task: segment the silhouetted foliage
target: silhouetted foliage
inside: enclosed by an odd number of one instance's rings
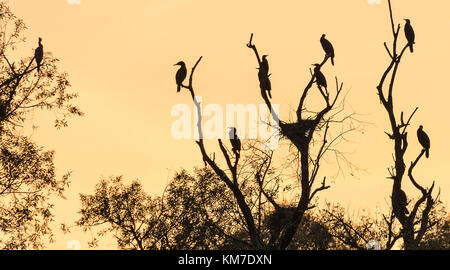
[[[430,250],[450,250],[450,216],[445,217],[445,212],[441,215],[443,216],[438,219],[438,223],[430,230],[425,234],[422,240],[419,244],[419,249]]]
[[[1,150],[0,157],[0,247],[6,249],[27,249],[29,248],[38,249],[43,247],[42,237],[47,236],[52,240],[53,234],[49,226],[53,219],[52,210],[53,206],[49,201],[50,197],[54,195],[62,196],[63,191],[67,187],[69,174],[66,174],[61,180],[57,180],[55,176],[55,170],[53,162],[54,152],[50,151],[45,151],[30,141],[27,137],[10,135],[9,132],[4,132],[0,138],[0,146]]]
[[[348,210],[337,204],[335,205],[327,204],[327,206],[319,210],[318,214],[321,224],[325,224],[328,229],[328,233],[333,237],[333,247],[337,249],[352,249],[357,250],[368,249],[368,244],[371,241],[378,241],[380,249],[386,250],[399,249],[404,248],[404,244],[397,240],[403,239],[402,230],[402,225],[398,221],[392,209],[389,215],[382,214],[378,212],[372,214],[368,211],[362,210],[356,215],[349,215]],[[449,234],[448,224],[449,220],[448,215],[443,205],[439,202],[435,206],[428,214],[430,224],[432,224],[431,229],[425,233],[419,247],[421,249],[448,249],[449,245]]]
[[[162,197],[152,197],[147,195],[139,181],[133,181],[127,185],[123,183],[122,176],[103,179],[97,184],[94,195],[81,195],[82,208],[80,212],[81,218],[77,221],[77,225],[96,234],[90,245],[97,246],[101,238],[111,235],[115,238],[120,249],[203,250],[207,249],[228,250],[238,250],[253,249],[243,218],[237,205],[225,184],[209,168],[195,169],[193,176],[184,170],[178,172],[168,184]],[[324,207],[311,209],[304,216],[287,249],[296,250],[362,250],[368,248],[367,244],[373,240],[379,241],[380,249],[394,249],[401,248],[401,228],[392,211],[388,216],[378,213],[372,214],[366,210],[357,215],[349,215],[346,209],[338,205],[328,204]],[[254,192],[256,187],[250,185],[243,189],[252,207],[255,220],[260,220],[258,228],[264,241],[269,241],[273,231],[290,220],[290,215],[295,214],[295,207],[284,205],[277,210],[270,207],[258,208],[259,194]],[[426,233],[421,244],[420,249],[448,249],[448,220],[444,207],[434,208],[429,215],[431,222],[436,224],[431,231]]]
[[[54,151],[46,151],[21,134],[20,129],[34,110],[39,109],[51,111],[56,117],[55,126],[62,127],[67,125],[67,117],[74,115],[82,115],[81,111],[71,103],[77,94],[68,93],[67,89],[70,85],[66,73],[59,72],[57,65],[58,60],[52,57],[48,52],[41,55],[40,51],[35,55],[39,57],[40,70],[38,74],[34,54],[34,50],[39,42],[33,43],[33,49],[28,56],[17,58],[17,49],[25,44],[25,39],[22,35],[22,31],[26,28],[24,22],[13,14],[6,3],[2,1],[0,7],[0,152],[0,248],[9,249],[39,249],[44,247],[44,237],[53,240],[53,234],[50,228],[50,224],[53,220],[53,206],[49,201],[52,197],[61,196],[68,184],[69,173],[64,175],[60,180],[56,178],[53,160],[54,156]]]
[[[80,212],[81,218],[75,223],[86,230],[95,231],[96,235],[90,244],[96,246],[100,238],[106,236],[109,232],[115,238],[120,249],[158,249],[181,250],[226,249],[252,249],[251,243],[237,205],[224,183],[209,168],[195,169],[195,175],[190,175],[184,170],[176,174],[166,188],[163,197],[151,197],[147,195],[139,181],[133,181],[128,185],[123,183],[122,177],[103,179],[96,186],[94,195],[81,195],[82,208]],[[328,249],[332,240],[331,236],[327,231],[326,225],[320,223],[320,219],[316,216],[308,215],[300,225],[298,232],[288,249]],[[266,232],[261,234],[270,238],[269,230],[280,222],[279,213],[265,209],[261,211],[254,211],[255,219],[261,218],[260,230]],[[253,187],[248,187],[243,189],[246,195],[253,200],[252,206],[258,202],[258,193],[252,193]],[[292,213],[295,208],[283,208]]]
[[[161,210],[161,204],[158,198],[153,199],[142,190],[142,186],[138,181],[134,181],[129,185],[123,185],[121,176],[108,179],[102,179],[96,186],[94,195],[80,195],[82,206],[80,211],[81,217],[77,222],[77,225],[81,226],[87,230],[93,227],[100,227],[97,235],[102,236],[109,232],[114,232],[114,236],[120,249],[143,249],[148,247],[163,248],[163,237],[164,231],[160,220],[164,217],[160,214]],[[93,246],[97,245],[97,240],[95,237],[89,245]]]
[[[73,99],[77,97],[77,93],[69,93],[67,90],[70,85],[67,74],[59,72],[57,64],[59,60],[51,56],[50,52],[44,52],[43,59],[41,64],[39,74],[37,71],[37,66],[34,61],[34,49],[28,56],[21,58],[15,58],[16,52],[19,46],[23,45],[25,39],[22,35],[22,31],[26,29],[24,22],[16,17],[4,2],[0,2],[0,35],[1,39],[0,48],[0,131],[9,128],[20,127],[22,123],[26,120],[27,115],[36,109],[51,110],[56,117],[55,122],[55,127],[62,127],[67,125],[67,117],[74,115],[83,115],[79,108],[71,103]],[[34,48],[38,45],[38,41],[31,43]]]
[[[208,169],[197,169],[193,177],[185,171],[178,172],[167,186],[163,196],[153,198],[145,193],[139,181],[134,181],[128,185],[123,184],[122,177],[103,179],[97,185],[94,195],[81,195],[82,207],[80,213],[82,217],[77,221],[77,225],[82,227],[86,230],[97,230],[97,237],[101,237],[112,231],[120,249],[220,249],[229,241],[234,241],[232,236],[239,227],[239,216],[233,202],[228,200],[229,196],[223,183]],[[95,246],[98,241],[95,237],[90,245]]]

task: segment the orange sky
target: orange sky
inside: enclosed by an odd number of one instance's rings
[[[90,194],[101,176],[124,175],[126,179],[140,179],[149,193],[160,194],[166,183],[167,175],[179,169],[202,165],[200,154],[193,140],[174,140],[171,136],[171,126],[175,118],[170,115],[171,108],[178,103],[192,104],[188,93],[176,94],[174,79],[176,62],[184,60],[190,69],[200,55],[204,57],[196,73],[196,90],[205,103],[232,104],[258,104],[263,102],[259,95],[255,56],[245,45],[251,32],[255,33],[254,41],[261,53],[270,54],[273,103],[280,105],[281,119],[286,119],[297,105],[301,90],[309,79],[310,65],[321,60],[324,55],[318,39],[324,32],[336,50],[335,69],[328,65],[323,70],[331,82],[336,74],[349,91],[347,103],[363,120],[374,124],[366,127],[365,132],[351,137],[352,142],[343,146],[350,152],[348,158],[364,171],[335,179],[330,190],[321,193],[320,197],[331,202],[338,202],[355,210],[366,208],[385,207],[391,190],[386,168],[392,163],[392,144],[383,133],[388,127],[387,116],[377,97],[375,87],[389,60],[382,43],[391,40],[387,1],[382,0],[380,5],[371,5],[365,0],[271,1],[267,0],[227,1],[195,0],[137,0],[127,1],[81,0],[81,5],[69,5],[66,0],[15,0],[8,2],[16,15],[24,20],[28,27],[26,48],[32,51],[38,36],[43,38],[44,49],[61,60],[61,70],[69,72],[73,90],[81,94],[78,103],[86,115],[71,121],[69,128],[54,130],[50,114],[36,113],[33,120],[40,128],[33,133],[33,140],[47,148],[56,150],[56,164],[59,176],[69,170],[73,171],[72,184],[66,193],[68,199],[56,201],[56,222],[73,223],[80,206],[78,193]],[[414,132],[421,123],[431,138],[430,158],[420,163],[415,172],[420,182],[429,186],[434,179],[441,190],[441,198],[446,203],[450,200],[448,172],[450,145],[447,141],[449,126],[444,120],[450,95],[446,80],[450,58],[448,51],[450,21],[448,17],[450,2],[445,0],[393,0],[395,21],[403,23],[402,18],[410,18],[416,33],[415,54],[407,54],[400,67],[396,84],[396,107],[409,113],[417,106],[421,108],[413,119],[407,163],[419,153],[420,148]],[[57,242],[49,248],[65,249],[67,240],[77,239],[84,249],[91,235],[75,230],[71,235],[57,235]],[[116,249],[115,242],[106,240],[100,247],[104,249]]]

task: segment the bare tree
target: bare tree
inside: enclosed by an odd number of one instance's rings
[[[276,216],[284,217],[276,219],[279,224],[270,230],[270,237],[264,237],[259,226],[261,221],[253,215],[251,205],[242,190],[242,179],[239,178],[240,154],[229,152],[220,138],[218,144],[226,162],[226,169],[222,168],[208,153],[205,147],[202,132],[202,122],[201,107],[194,90],[193,79],[195,71],[202,58],[201,56],[193,67],[189,76],[188,85],[181,84],[181,87],[188,90],[197,109],[198,120],[197,127],[199,138],[196,142],[202,155],[204,161],[220,178],[232,192],[243,218],[246,230],[249,236],[251,247],[255,249],[287,249],[297,231],[306,211],[312,207],[311,202],[319,192],[329,188],[325,178],[316,186],[316,179],[321,165],[320,162],[326,152],[336,143],[338,139],[353,129],[347,130],[332,138],[328,133],[331,124],[335,122],[336,112],[332,113],[343,90],[343,83],[339,83],[336,76],[335,81],[335,91],[332,95],[325,86],[317,81],[317,72],[326,63],[330,56],[326,55],[320,64],[316,64],[314,72],[310,69],[311,77],[308,83],[302,92],[297,111],[297,120],[293,123],[283,122],[272,108],[272,104],[269,99],[272,88],[267,70],[267,64],[260,58],[257,48],[252,42],[253,38],[253,33],[247,46],[255,53],[259,68],[258,77],[260,83],[261,95],[267,106],[273,119],[278,123],[282,135],[296,147],[299,158],[299,173],[298,177],[301,190],[297,200],[287,207],[279,204],[274,198],[273,194],[265,189],[265,173],[270,166],[271,157],[263,158],[259,164],[259,169],[254,174],[254,178],[259,187],[259,196],[272,205]],[[324,105],[320,111],[311,113],[306,109],[306,100],[316,82],[318,90],[323,98]],[[311,146],[313,142],[320,146],[315,154],[311,154]],[[321,139],[316,141],[319,134]]]
[[[399,50],[398,46],[399,40],[399,35],[401,28],[399,23],[396,28],[390,0],[388,1],[393,38],[392,46],[390,49],[385,41],[384,45],[390,59],[390,63],[384,72],[377,87],[379,98],[388,115],[391,127],[391,133],[385,132],[394,143],[394,165],[388,169],[390,175],[389,178],[393,180],[392,198],[392,206],[393,212],[401,224],[402,228],[401,234],[403,239],[405,249],[414,249],[418,248],[419,244],[427,230],[435,224],[429,222],[429,214],[438,199],[439,195],[433,198],[432,193],[435,185],[433,183],[431,187],[425,188],[417,182],[413,175],[413,171],[425,153],[426,149],[422,150],[414,161],[407,168],[405,162],[405,155],[408,145],[408,134],[407,130],[415,113],[418,109],[417,107],[406,120],[402,111],[399,120],[396,116],[394,110],[394,100],[393,95],[395,82],[398,69],[402,59],[410,46],[409,41]],[[402,182],[406,173],[413,186],[423,195],[413,203],[408,201],[406,194],[402,189]],[[410,211],[406,208],[411,203]]]

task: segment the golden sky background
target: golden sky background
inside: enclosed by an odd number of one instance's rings
[[[48,113],[36,113],[33,120],[39,127],[32,136],[37,143],[56,151],[56,166],[60,175],[69,170],[73,171],[71,187],[66,192],[67,200],[56,200],[56,223],[73,223],[80,207],[79,193],[92,194],[94,186],[102,176],[123,175],[127,180],[140,179],[149,193],[161,194],[169,175],[182,168],[190,169],[203,164],[194,140],[174,140],[171,135],[171,125],[176,118],[169,115],[173,106],[180,103],[193,104],[188,93],[177,94],[174,79],[177,68],[172,65],[183,59],[190,68],[201,55],[203,59],[197,70],[195,80],[196,92],[203,97],[203,103],[232,104],[257,104],[264,103],[259,94],[255,56],[246,46],[251,32],[261,54],[269,54],[273,98],[272,103],[280,105],[281,119],[287,119],[296,107],[302,90],[310,78],[309,71],[311,64],[323,60],[323,51],[318,40],[324,32],[335,47],[335,68],[328,64],[322,69],[331,85],[336,74],[349,92],[346,102],[365,121],[372,123],[365,128],[364,134],[355,134],[344,148],[349,151],[348,158],[362,170],[333,180],[331,189],[320,194],[321,199],[342,204],[354,211],[365,208],[375,211],[377,207],[385,209],[393,185],[386,178],[387,168],[392,162],[393,144],[383,132],[389,128],[387,115],[379,101],[375,88],[389,60],[382,42],[392,40],[387,0],[381,0],[381,4],[369,4],[367,0],[271,1],[267,0],[225,1],[199,0],[137,0],[127,1],[81,0],[81,5],[69,5],[66,0],[10,0],[9,4],[16,15],[24,20],[28,27],[24,49],[32,53],[40,35],[45,49],[61,60],[60,69],[69,72],[72,87],[80,96],[77,102],[86,115],[78,119],[72,119],[68,128],[57,130],[53,128],[52,115]],[[421,123],[431,139],[430,159],[421,161],[414,172],[419,182],[429,187],[434,179],[441,190],[441,198],[446,205],[450,198],[448,173],[450,146],[448,142],[449,122],[447,118],[449,107],[448,65],[450,58],[448,51],[450,20],[448,16],[450,0],[392,0],[396,23],[404,23],[403,18],[410,18],[416,33],[415,54],[407,53],[399,69],[395,92],[397,115],[404,109],[407,114],[420,107],[411,124],[407,163],[418,155],[420,148],[415,132]],[[79,240],[83,249],[91,236],[76,229],[69,235],[57,234],[56,243],[48,248],[65,249],[67,240]],[[101,241],[101,249],[116,249],[115,241]],[[405,178],[405,189],[409,195],[412,187]],[[406,42],[402,31],[400,38],[402,45]],[[217,150],[208,144],[210,152]]]

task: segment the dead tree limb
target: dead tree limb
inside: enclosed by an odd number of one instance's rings
[[[377,93],[389,117],[391,128],[391,132],[385,132],[394,143],[394,165],[392,169],[388,169],[390,174],[389,178],[393,180],[392,201],[392,208],[402,227],[402,236],[405,249],[416,249],[427,228],[429,228],[428,223],[429,214],[435,202],[431,194],[434,187],[434,183],[428,190],[421,186],[413,177],[413,171],[423,155],[424,151],[421,152],[414,162],[411,163],[408,170],[407,169],[404,158],[408,145],[407,129],[418,108],[415,109],[406,122],[404,120],[404,113],[401,111],[400,121],[396,118],[394,110],[394,100],[393,95],[397,72],[403,57],[409,45],[407,42],[398,53],[399,33],[401,29],[400,23],[395,27],[394,17],[390,0],[388,0],[390,19],[393,37],[392,47],[389,49],[385,41],[384,46],[389,56],[390,61],[386,69],[382,75],[379,83],[377,87]],[[402,189],[402,183],[403,177],[407,170],[409,178],[414,187],[420,191],[422,195],[415,203],[412,211],[408,214],[409,211],[404,211],[408,204],[406,195]],[[418,234],[414,227],[418,218],[421,225]],[[420,218],[416,216],[419,209],[423,206],[424,208]],[[387,87],[387,92],[384,88],[390,74],[390,78]]]

